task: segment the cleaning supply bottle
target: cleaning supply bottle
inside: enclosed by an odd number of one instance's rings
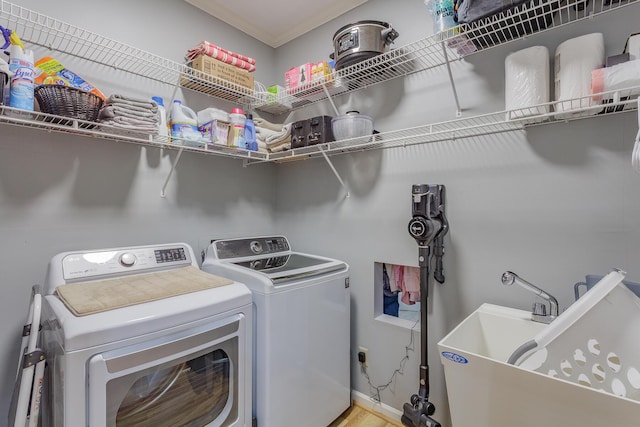
[[[162,97],[155,96],[151,99],[156,102],[158,106],[158,111],[159,119],[157,141],[162,142],[168,142],[168,132],[167,121],[166,110],[164,106]]]
[[[241,108],[233,108],[229,115],[229,119],[231,123],[231,129],[232,135],[231,139],[232,143],[231,146],[239,148],[246,149],[246,143],[244,135],[246,118],[245,114]]]
[[[182,140],[189,145],[193,145],[201,140],[201,135],[197,127],[197,114],[191,109],[182,104],[180,100],[174,100],[170,114],[171,134],[172,138],[176,138]]]
[[[254,125],[252,114],[247,113],[245,122],[244,131],[244,136],[247,150],[258,151],[258,147],[256,138],[255,123]]]
[[[9,69],[12,74],[9,96],[9,107],[31,111],[34,111],[34,56],[33,51],[24,49],[18,44],[11,44],[9,48],[10,57],[9,62]]]

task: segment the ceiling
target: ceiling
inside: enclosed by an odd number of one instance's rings
[[[298,0],[185,0],[185,1],[272,47],[276,48],[364,3],[369,0],[314,0],[302,2]]]

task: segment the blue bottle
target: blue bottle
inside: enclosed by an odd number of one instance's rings
[[[248,113],[247,112],[244,130],[244,136],[247,150],[254,151],[258,151],[257,139],[256,138],[255,123],[254,125],[252,114]]]

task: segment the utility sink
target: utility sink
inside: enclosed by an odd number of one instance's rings
[[[515,350],[522,344],[531,339],[549,325],[531,321],[531,312],[489,304],[484,304],[460,324],[446,337],[438,345],[447,347],[454,355],[459,350],[490,359],[506,362]]]
[[[438,343],[441,359],[444,369],[453,427],[537,427],[542,425],[556,427],[610,426],[623,427],[637,427],[640,416],[640,402],[606,392],[596,384],[586,386],[571,381],[561,372],[554,376],[510,364],[506,362],[518,347],[538,336],[551,332],[550,328],[561,316],[549,325],[532,321],[530,312],[489,304],[483,304]]]

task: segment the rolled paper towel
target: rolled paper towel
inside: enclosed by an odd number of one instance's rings
[[[591,105],[590,91],[592,70],[604,67],[605,59],[604,39],[602,33],[593,33],[567,40],[558,46],[555,53],[555,98],[557,102],[555,108],[556,112],[568,112],[574,109],[585,108]],[[575,114],[580,115],[588,115],[597,114],[599,110],[595,109],[591,111],[558,115],[558,117],[568,117]]]
[[[505,60],[505,105],[507,110],[519,110],[511,112],[508,118],[511,119],[549,113],[549,105],[531,108],[549,102],[549,86],[550,82],[549,61],[549,52],[546,46],[534,46],[509,54]],[[540,121],[532,118],[531,122]]]
[[[615,65],[611,67],[602,68],[592,71],[591,88],[591,93],[596,95],[591,97],[594,102],[599,102],[603,99],[609,99],[614,96],[607,96],[597,95],[603,92],[608,92],[620,90],[622,91],[621,95],[626,97],[639,94],[640,78],[640,60],[634,60]]]

